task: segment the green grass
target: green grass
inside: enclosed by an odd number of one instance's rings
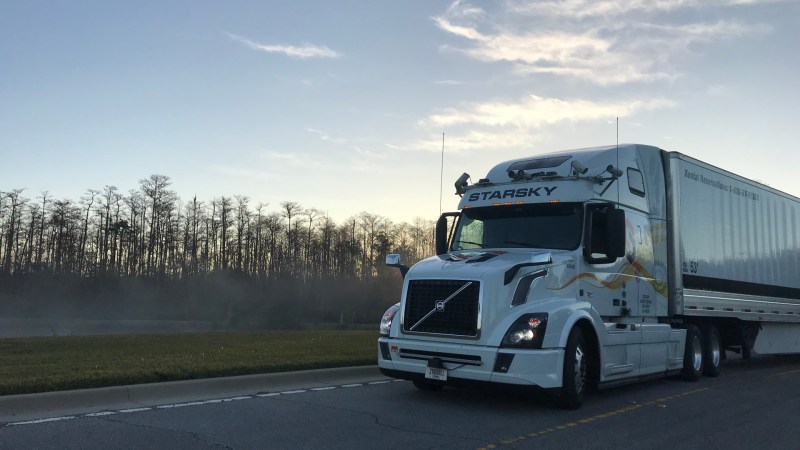
[[[192,334],[85,336],[0,339],[0,395],[16,394],[177,380],[375,364],[377,333],[373,330],[351,330],[347,331],[223,332]]]

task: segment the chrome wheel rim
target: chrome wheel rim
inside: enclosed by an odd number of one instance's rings
[[[575,353],[575,362],[574,373],[575,391],[578,393],[582,392],[585,383],[586,373],[586,364],[584,358],[584,353],[581,346],[577,346]]]
[[[720,344],[718,337],[714,334],[712,334],[709,343],[711,351],[711,357],[713,366],[716,367],[720,364],[721,357],[721,353]]]
[[[701,370],[702,366],[702,344],[699,336],[694,336],[692,340],[692,348],[691,346],[692,354],[692,364],[695,371]]]

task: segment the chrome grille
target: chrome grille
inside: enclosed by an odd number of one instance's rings
[[[478,332],[480,282],[471,280],[411,280],[409,284],[406,300],[403,324],[403,330],[407,332],[430,333],[472,337],[476,337]],[[441,310],[437,310],[437,302],[446,302]],[[470,284],[454,296],[452,295],[468,283]]]

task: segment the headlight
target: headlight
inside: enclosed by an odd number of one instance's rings
[[[379,328],[380,336],[386,337],[389,335],[389,331],[391,327],[392,321],[395,316],[400,309],[400,303],[397,303],[389,308],[382,317]]]
[[[501,343],[501,347],[522,348],[541,348],[546,329],[548,314],[544,313],[536,313],[532,314],[526,314],[520,317],[509,329],[506,333]]]

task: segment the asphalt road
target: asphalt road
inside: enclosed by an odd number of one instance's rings
[[[724,362],[721,377],[704,378],[695,383],[664,379],[611,389],[593,394],[579,411],[560,411],[546,394],[492,389],[446,389],[440,392],[418,392],[411,383],[373,377],[340,385],[323,383],[289,390],[254,393],[227,398],[120,409],[109,408],[98,412],[0,424],[0,448],[170,448],[247,448],[404,449],[413,448],[460,449],[519,448],[704,448],[800,449],[800,356],[780,357],[757,357],[746,362],[735,356]]]

